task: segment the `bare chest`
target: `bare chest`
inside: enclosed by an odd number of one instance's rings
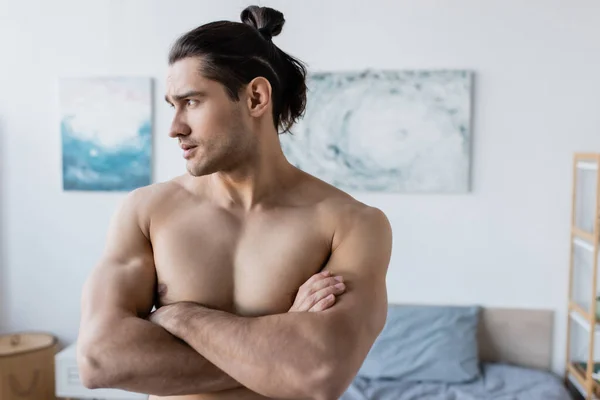
[[[182,301],[194,301],[209,307],[229,311],[241,315],[254,316],[286,312],[291,306],[297,290],[309,277],[321,269],[329,257],[331,245],[316,217],[309,210],[266,212],[243,219],[238,218],[222,210],[201,209],[191,212],[177,212],[153,221],[152,240],[158,284],[157,303],[161,305]]]

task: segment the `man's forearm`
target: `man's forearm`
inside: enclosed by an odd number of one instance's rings
[[[169,321],[163,326],[176,336],[184,340],[197,351],[246,387],[264,396],[294,399],[309,398],[321,398],[325,396],[321,394],[332,366],[335,361],[336,351],[333,341],[323,342],[324,337],[335,337],[337,330],[326,322],[323,316],[316,313],[292,313],[253,318],[246,318],[196,305],[189,305],[183,307],[173,315],[165,318]],[[327,329],[333,335],[323,335],[323,329]]]
[[[224,390],[240,387],[241,385],[186,344],[169,333],[163,328],[148,321],[131,316],[115,320],[109,325],[105,323],[97,329],[94,338],[83,339],[79,345],[79,365],[84,383],[93,388],[107,387],[160,396],[194,394]]]

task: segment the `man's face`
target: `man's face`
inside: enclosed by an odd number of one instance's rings
[[[249,127],[249,118],[245,108],[246,103],[242,96],[238,102],[232,101],[221,83],[201,77],[200,71],[200,58],[186,58],[178,61],[169,67],[166,85],[167,92],[166,99],[173,107],[175,111],[169,136],[178,139],[184,157],[187,161],[187,171],[195,177],[233,168],[251,154],[254,147],[254,136]]]

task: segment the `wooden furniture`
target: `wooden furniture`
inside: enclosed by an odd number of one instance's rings
[[[600,311],[596,304],[598,293],[598,261],[600,229],[600,153],[575,153],[573,163],[570,255],[568,325],[567,332],[566,379],[572,383],[586,400],[600,398],[600,382],[594,378],[594,362],[600,361],[600,349],[595,346],[595,339],[600,330],[597,315]]]
[[[57,339],[51,335],[43,333],[17,333],[19,334],[4,335],[0,336],[0,400],[44,400],[55,399],[54,370],[54,358],[57,348]]]

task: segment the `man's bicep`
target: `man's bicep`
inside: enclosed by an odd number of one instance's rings
[[[121,206],[112,218],[110,223],[104,253],[85,283],[82,298],[82,323],[92,319],[107,319],[124,316],[147,316],[153,305],[156,277],[151,243],[142,230],[139,215],[142,198],[139,192],[134,191],[128,195]]]
[[[379,210],[372,207],[361,211],[348,231],[344,233],[339,245],[333,252],[329,262],[325,268],[334,274],[342,276],[346,285],[346,291],[336,301],[336,305],[323,313],[328,313],[341,324],[345,325],[349,332],[354,332],[360,336],[354,339],[364,341],[365,348],[370,347],[385,323],[387,312],[387,301],[386,277],[391,255],[392,239],[391,227],[385,215]]]

